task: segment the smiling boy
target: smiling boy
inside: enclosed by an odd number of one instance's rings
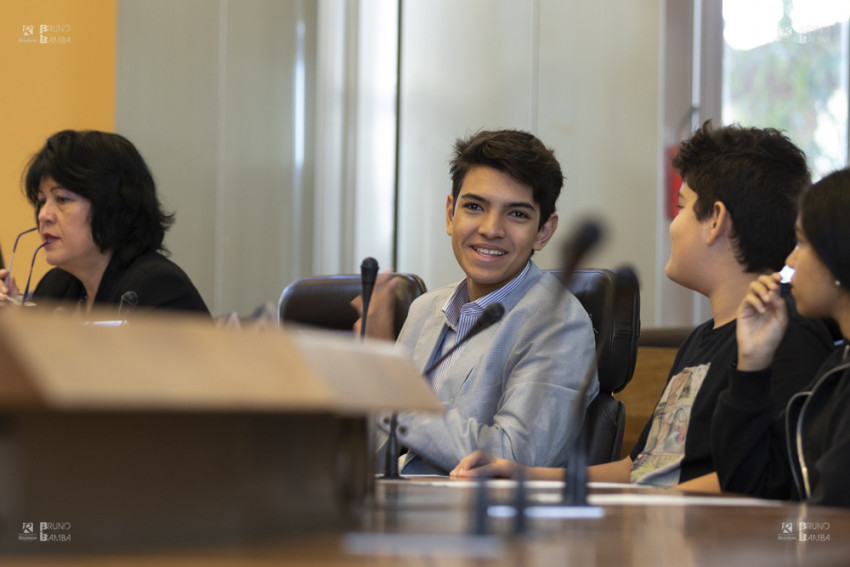
[[[553,275],[541,272],[531,260],[532,252],[544,249],[559,225],[555,207],[564,179],[554,153],[529,133],[511,130],[481,132],[457,142],[451,163],[452,191],[446,202],[446,225],[454,253],[466,276],[461,282],[425,294],[414,302],[397,342],[410,353],[417,368],[426,368],[465,334],[486,307],[499,301],[507,311],[501,321],[467,342],[428,376],[445,410],[442,415],[402,414],[398,420],[399,442],[409,450],[401,458],[400,469],[403,474],[429,473],[446,474],[470,451],[480,449],[529,465],[550,466],[565,463],[565,445],[574,400],[584,371],[592,362],[594,343],[590,319],[580,304]],[[585,403],[585,408],[596,394],[599,386],[595,383]],[[379,419],[379,427],[386,428],[386,420]]]

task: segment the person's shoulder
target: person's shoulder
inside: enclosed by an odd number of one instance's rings
[[[549,294],[560,294],[564,290],[564,286],[560,279],[551,272],[537,269],[529,272],[526,277],[533,278],[532,287],[537,287]],[[536,267],[533,263],[532,268]]]
[[[532,269],[526,276],[527,280],[523,297],[525,303],[532,302],[536,304],[545,303],[551,305],[552,309],[563,310],[582,306],[580,300],[565,286],[561,280],[550,272],[538,269],[532,263]]]
[[[172,274],[186,276],[185,271],[174,262],[159,252],[155,251],[149,251],[139,256],[128,266],[126,270],[128,274],[137,274],[155,272],[166,274]]]
[[[66,296],[69,292],[76,291],[81,285],[79,280],[66,271],[59,268],[51,268],[39,281],[34,292],[34,296],[39,297],[61,298]]]
[[[151,251],[138,256],[124,271],[117,286],[118,291],[135,290],[140,297],[140,306],[165,308],[183,310],[208,312],[208,309],[196,287],[182,268],[159,252]]]
[[[135,291],[163,288],[163,285],[181,289],[196,289],[187,273],[177,264],[157,251],[149,251],[136,258],[124,271],[120,279],[120,287],[128,289],[140,288]]]
[[[676,356],[677,362],[686,361],[695,356],[705,358],[704,352],[712,352],[719,357],[722,353],[731,356],[736,355],[737,345],[735,339],[735,332],[736,322],[732,321],[718,328],[714,328],[714,320],[710,319],[698,325],[684,340],[678,348]]]
[[[57,285],[55,284],[66,285],[76,279],[70,274],[64,270],[54,267],[44,274],[40,281],[40,284],[51,285]]]

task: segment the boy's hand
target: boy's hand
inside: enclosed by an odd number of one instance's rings
[[[395,330],[394,326],[395,314],[395,291],[399,280],[393,276],[391,272],[385,271],[377,276],[370,302],[367,320],[366,337],[395,341]],[[355,333],[359,336],[361,327],[362,315],[362,297],[358,295],[350,303],[359,316],[353,326]]]

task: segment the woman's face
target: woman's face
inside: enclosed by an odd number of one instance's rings
[[[40,182],[38,198],[38,216],[39,232],[43,241],[47,243],[44,248],[47,262],[75,274],[91,265],[102,258],[103,254],[93,240],[91,228],[91,201],[61,186],[50,177],[46,177]]]
[[[796,301],[799,313],[805,317],[814,318],[821,318],[834,316],[833,311],[837,304],[840,293],[840,286],[835,285],[835,277],[822,261],[803,232],[799,217],[795,226],[798,244],[786,260],[787,265],[795,269],[791,282],[792,293]]]

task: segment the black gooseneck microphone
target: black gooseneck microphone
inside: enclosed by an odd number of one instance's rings
[[[487,306],[466,334],[462,337],[446,352],[424,370],[422,374],[426,377],[448,357],[469,340],[486,329],[498,322],[504,315],[505,311],[504,306],[498,303]],[[400,478],[398,467],[397,416],[397,412],[393,412],[390,422],[390,428],[385,457],[385,470],[383,478]]]
[[[365,338],[368,310],[377,275],[379,269],[378,262],[372,257],[366,257],[361,264],[361,277],[362,299],[362,310],[360,334],[361,339]]]
[[[436,368],[447,358],[451,355],[465,343],[478,334],[501,320],[505,313],[503,305],[499,303],[494,303],[485,308],[479,317],[468,331],[460,340],[456,341],[454,345],[423,371],[423,375],[427,377]]]
[[[397,437],[398,413],[394,411],[389,419],[390,429],[386,446],[384,470],[383,478],[390,479],[397,479],[401,478],[398,466],[399,451]]]
[[[603,239],[603,229],[601,223],[593,219],[589,219],[582,222],[567,240],[563,250],[563,270],[562,283],[566,286],[579,265],[588,252],[596,246]]]
[[[139,303],[139,297],[136,291],[130,290],[121,295],[117,315],[117,316],[120,321],[122,310],[126,313],[134,309]]]
[[[572,435],[567,444],[568,448],[563,499],[565,504],[575,506],[587,506],[587,434],[583,430],[585,403],[604,345],[601,340],[596,346],[594,355],[583,376],[573,403],[571,418],[568,431]],[[565,290],[569,287],[574,273],[582,260],[603,238],[603,229],[601,223],[590,218],[580,224],[568,240],[564,248],[564,271],[562,282]],[[603,325],[598,336],[604,337],[609,335],[612,322],[613,301],[618,283],[618,272],[615,272],[614,285],[608,288],[604,299],[602,317]]]

